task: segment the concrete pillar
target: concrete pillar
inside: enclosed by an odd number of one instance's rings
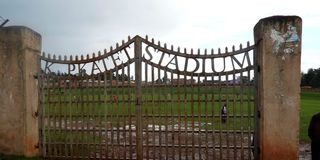
[[[257,101],[258,131],[255,136],[255,142],[258,148],[255,153],[255,158],[264,160],[271,159],[298,159],[299,135],[299,121],[300,99],[300,70],[301,48],[301,43],[302,21],[300,17],[294,16],[275,16],[262,19],[258,22],[254,28],[254,38],[257,45],[256,50],[256,55],[255,59],[258,65],[256,78],[257,82]]]
[[[33,75],[36,75],[39,69],[39,57],[41,49],[41,36],[37,33],[28,28],[24,27],[13,26],[11,27],[6,27],[0,28],[0,138],[0,153],[7,154],[30,156],[35,156],[39,153],[35,147],[38,143],[38,123],[36,113],[38,106],[38,96],[37,81]]]

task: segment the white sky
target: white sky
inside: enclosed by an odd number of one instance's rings
[[[157,40],[178,46],[190,48],[220,48],[230,47],[233,45],[237,46],[241,43],[245,44],[248,40],[253,44],[253,27],[260,19],[275,15],[299,15],[303,20],[302,51],[302,60],[301,67],[302,71],[306,72],[308,68],[320,68],[320,46],[318,38],[320,35],[320,4],[315,0],[266,0],[264,1],[252,0],[233,1],[229,0],[218,1],[208,0],[116,0],[38,0],[0,0],[0,16],[10,19],[9,25],[19,25],[28,26],[42,35],[43,51],[63,55],[87,54],[108,48],[115,43],[127,38],[128,35],[133,36],[138,34],[144,36],[147,34]]]

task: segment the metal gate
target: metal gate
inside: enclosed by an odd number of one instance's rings
[[[135,36],[107,50],[86,56],[64,57],[47,54],[41,55],[41,69],[39,73],[40,103],[39,113],[40,117],[40,152],[42,157],[46,159],[205,159],[252,159],[254,124],[254,96],[254,66],[253,62],[254,52],[254,46],[246,45],[223,50],[188,50],[162,44],[151,39]]]

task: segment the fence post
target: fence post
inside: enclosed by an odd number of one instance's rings
[[[262,19],[258,22],[254,28],[254,37],[256,45],[256,55],[255,59],[257,66],[256,73],[257,101],[258,129],[255,136],[255,141],[257,148],[255,154],[255,159],[298,159],[299,143],[299,120],[300,98],[300,70],[301,48],[301,43],[302,21],[300,17],[294,16],[275,16]]]
[[[141,100],[142,95],[141,90],[141,78],[142,78],[141,74],[142,70],[141,71],[142,55],[142,46],[141,39],[139,36],[135,36],[134,47],[135,68],[135,72],[136,96],[136,144],[137,158],[138,160],[142,160],[143,158],[143,140],[142,135],[143,137],[142,128],[142,119]]]
[[[37,33],[26,27],[14,26],[10,27],[1,27],[0,30],[0,112],[0,152],[4,154],[8,154],[30,156],[35,156],[39,153],[36,147],[38,144],[38,123],[37,118],[38,96],[37,81],[35,76],[39,68],[39,61],[38,61],[41,49],[41,36]]]

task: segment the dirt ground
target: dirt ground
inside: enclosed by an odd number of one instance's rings
[[[200,134],[200,130],[195,130],[193,136],[189,133],[181,133],[171,132],[178,128],[174,125],[168,125],[167,130],[169,134],[165,134],[165,126],[158,125],[152,126],[152,125],[147,127],[148,129],[156,131],[162,130],[162,132],[148,132],[150,135],[143,134],[144,145],[148,144],[151,146],[144,146],[144,150],[149,150],[143,155],[150,155],[143,158],[151,158],[160,159],[164,158],[171,159],[211,159],[214,157],[219,157],[222,159],[250,159],[251,149],[242,149],[229,148],[228,150],[220,148],[216,148],[213,154],[212,149],[202,148],[185,148],[174,150],[170,147],[161,147],[162,149],[152,147],[153,145],[158,146],[163,142],[162,145],[166,144],[164,140],[168,140],[167,144],[180,145],[179,139],[181,141],[181,145],[192,145],[193,142],[197,146],[203,145],[214,146],[220,146],[228,144],[231,146],[249,146],[251,141],[247,139],[249,135],[227,135],[223,134],[221,135],[217,134],[207,137],[205,133]],[[115,158],[124,148],[129,151],[133,148],[123,147],[121,145],[130,143],[127,141],[132,138],[132,144],[135,145],[135,126],[131,124],[131,128],[129,125],[124,127],[115,128],[109,131],[104,131],[105,128],[95,127],[101,132],[89,132],[93,134],[101,134],[102,138],[100,143],[104,144],[111,141],[117,142],[121,146],[114,145],[116,146],[111,145],[109,149],[101,148],[115,154]],[[311,160],[311,147],[309,142],[301,142],[299,149],[299,160]],[[49,126],[57,125],[57,129],[59,128],[69,130],[75,126],[71,126],[68,121],[65,127],[65,123],[60,124],[54,123],[53,120]],[[135,157],[135,151],[134,149],[130,152],[125,152],[123,156],[130,157],[130,153]],[[183,130],[192,130],[192,127],[181,125]],[[88,128],[91,129],[95,125],[90,124],[87,126],[82,126],[84,130]],[[106,157],[100,153],[91,153],[97,157]],[[130,127],[132,132],[131,136],[126,130]],[[110,126],[106,124],[102,125],[110,128]],[[77,121],[78,124],[82,124],[82,121]],[[161,155],[167,155],[167,157],[161,157]],[[48,125],[48,121],[45,121],[46,125]],[[199,156],[201,155],[206,155],[206,157]],[[125,132],[116,132],[121,130]],[[234,150],[237,155],[234,155]],[[114,136],[111,136],[113,132]],[[119,154],[118,157],[122,157]],[[195,157],[189,157],[193,155]],[[191,152],[196,152],[192,154]],[[190,140],[194,139],[194,141]]]
[[[299,160],[311,160],[311,147],[310,143],[308,143],[302,142],[304,143],[300,143],[299,152]]]

